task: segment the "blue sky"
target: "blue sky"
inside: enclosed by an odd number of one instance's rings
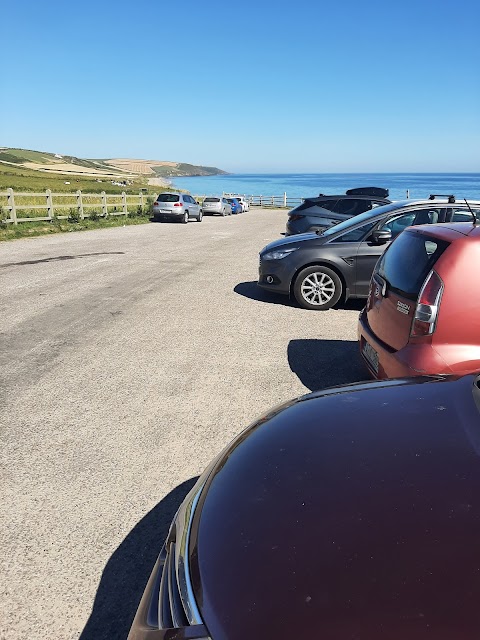
[[[217,166],[232,172],[480,171],[480,49],[479,45],[480,5],[477,0],[406,0],[382,3],[370,0],[281,1],[244,0],[238,3],[203,1],[66,2],[25,0],[4,5],[1,63],[4,94],[0,106],[0,145],[35,149],[88,157],[131,157],[180,161]]]

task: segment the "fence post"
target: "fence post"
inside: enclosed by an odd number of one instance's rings
[[[287,205],[287,194],[288,193],[284,192],[283,197],[283,205],[286,209]]]
[[[81,219],[84,219],[84,214],[83,205],[82,194],[81,190],[77,190],[76,195],[77,210],[79,214]]]
[[[271,201],[272,206],[273,206],[275,205],[274,196],[272,196]]]
[[[260,195],[260,206],[264,205],[263,204],[262,199],[262,195]]]
[[[143,190],[140,190],[139,194],[140,196],[140,205],[143,212],[144,202],[144,194]]]
[[[127,203],[126,192],[122,192],[122,202],[123,212],[125,215],[126,217],[128,214]]]
[[[408,188],[406,191],[406,198],[409,199],[410,195],[410,191]]]
[[[15,202],[14,197],[14,193],[12,188],[8,188],[7,191],[7,199],[8,205],[10,209],[10,218],[15,226],[18,224],[17,219]]]
[[[46,189],[46,197],[47,211],[48,217],[49,217],[51,221],[54,217],[53,205],[52,198],[52,194],[50,189]]]
[[[101,192],[102,204],[102,216],[107,217],[108,217],[108,210],[107,203],[106,192],[104,191]]]

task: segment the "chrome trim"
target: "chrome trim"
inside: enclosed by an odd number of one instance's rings
[[[192,625],[204,624],[196,603],[191,581],[188,557],[188,553],[190,541],[190,534],[195,510],[205,483],[204,481],[192,497],[180,507],[176,520],[176,527],[175,564],[178,588],[188,622]]]

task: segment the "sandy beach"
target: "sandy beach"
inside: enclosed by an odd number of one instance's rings
[[[148,181],[148,185],[152,186],[165,187],[171,187],[172,183],[168,180],[163,178],[149,178]]]

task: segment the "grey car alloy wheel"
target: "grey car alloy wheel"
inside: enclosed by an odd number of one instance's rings
[[[182,219],[182,223],[184,224],[188,223],[189,219],[189,215],[188,211],[186,211],[183,216]]]
[[[295,282],[294,289],[294,294],[297,301],[303,308],[314,310],[327,310],[336,304],[340,298],[342,291],[342,284],[340,279],[334,271],[326,267],[318,266],[313,266],[305,269],[299,274]]]

